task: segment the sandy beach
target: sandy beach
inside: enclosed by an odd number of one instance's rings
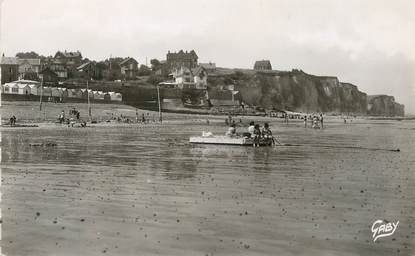
[[[72,106],[47,104],[45,113],[32,114],[38,111],[39,104],[3,102],[1,111],[3,121],[14,113],[22,123],[36,123],[41,127],[29,128],[1,128],[2,253],[8,255],[292,255],[413,255],[415,251],[414,228],[415,195],[414,154],[415,136],[415,121],[387,121],[356,119],[346,124],[340,118],[326,118],[325,129],[319,130],[304,127],[300,120],[284,124],[281,120],[257,117],[241,117],[243,126],[250,120],[270,122],[271,128],[285,146],[259,148],[194,145],[188,143],[189,137],[205,131],[223,135],[226,130],[223,117],[171,114],[165,114],[163,124],[156,123],[142,124],[106,123],[92,124],[86,128],[73,128],[53,123],[60,111]],[[112,114],[136,117],[136,109],[128,106],[97,104],[92,107],[92,115],[99,121],[104,121]],[[401,222],[394,235],[373,242],[371,225],[377,219]],[[46,143],[56,143],[51,147],[31,147],[29,143]],[[84,118],[87,112],[86,104],[75,105]],[[158,117],[156,112],[137,110],[137,114],[148,113]],[[247,127],[238,127],[239,132]]]

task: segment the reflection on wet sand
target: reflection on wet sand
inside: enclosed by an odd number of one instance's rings
[[[150,128],[130,126],[113,128],[101,127],[82,129],[59,128],[19,129],[2,131],[2,176],[3,252],[7,255],[156,255],[385,255],[397,254],[409,255],[414,249],[413,231],[415,200],[415,178],[411,169],[415,163],[413,130],[404,128],[412,127],[413,123],[391,123],[387,126],[364,124],[346,128],[336,124],[321,131],[308,130],[276,124],[272,127],[287,146],[252,148],[254,147],[190,145],[187,138],[207,128],[201,125],[170,125]],[[400,220],[399,228],[393,236],[373,242],[370,226],[376,219]],[[56,147],[29,147],[29,143],[56,142]],[[367,148],[398,148],[402,152],[393,152],[382,150],[367,150]],[[223,127],[209,126],[217,134]]]

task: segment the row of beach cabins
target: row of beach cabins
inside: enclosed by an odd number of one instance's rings
[[[75,99],[87,99],[89,95],[89,100],[98,100],[107,101],[122,102],[122,93],[111,92],[95,91],[88,89],[71,89],[56,87],[41,87],[40,83],[35,81],[23,80],[18,81],[12,82],[1,85],[1,90],[2,94],[29,95],[57,98],[64,99],[70,98]]]

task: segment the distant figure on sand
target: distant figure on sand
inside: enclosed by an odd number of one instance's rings
[[[236,126],[235,124],[231,124],[227,132],[226,133],[227,136],[232,137],[236,136]]]
[[[250,122],[248,129],[248,134],[249,132],[252,138],[254,136],[255,124],[254,122]]]
[[[307,116],[304,116],[304,127],[307,128]]]
[[[136,107],[136,123],[140,122],[139,121],[138,110]]]
[[[323,129],[323,117],[322,113],[320,113],[320,117],[321,129]]]
[[[320,127],[318,123],[318,119],[316,115],[315,117],[314,115],[313,120],[312,128],[317,129],[321,128]]]
[[[16,124],[16,117],[13,115],[10,119],[10,126],[15,126]]]
[[[63,109],[58,117],[58,119],[60,123],[64,123],[65,119],[65,114]]]

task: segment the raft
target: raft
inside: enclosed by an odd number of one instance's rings
[[[192,136],[194,137],[190,137],[189,142],[193,144],[204,144],[225,145],[229,145],[248,146],[253,146],[254,139],[252,138],[245,137],[239,136],[235,137],[223,136]],[[260,139],[260,146],[272,146],[272,139]]]
[[[38,125],[32,124],[34,125],[30,124],[16,124],[12,126],[9,124],[2,124],[0,127],[5,128],[20,128],[35,127],[39,127]]]

